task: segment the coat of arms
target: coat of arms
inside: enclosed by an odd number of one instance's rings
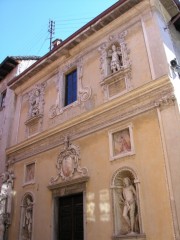
[[[64,144],[65,146],[63,151],[61,151],[59,155],[58,155],[56,167],[58,171],[58,175],[56,178],[52,177],[50,181],[51,183],[52,184],[58,180],[60,176],[64,181],[66,181],[72,179],[75,173],[76,172],[80,174],[82,176],[86,176],[88,172],[87,168],[81,168],[79,165],[80,155],[80,151],[79,147],[71,143],[70,144],[69,137],[66,137],[65,140]]]

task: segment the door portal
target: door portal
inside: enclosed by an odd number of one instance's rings
[[[74,195],[62,197],[59,198],[59,233],[58,240],[82,240],[84,239],[83,218],[83,193],[79,193]]]

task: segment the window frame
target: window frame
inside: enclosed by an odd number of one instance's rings
[[[0,109],[4,108],[5,107],[5,103],[6,95],[7,93],[5,89],[4,91],[0,93]]]
[[[67,72],[64,76],[64,107],[66,107],[72,104],[78,100],[78,73],[77,68],[72,69],[72,70]]]
[[[28,163],[24,165],[24,176],[23,185],[25,185],[34,184],[35,182],[35,176],[36,166],[36,162],[34,161],[30,162],[28,162]],[[34,165],[34,174],[33,178],[28,181],[26,180],[27,176],[27,169],[29,165]]]

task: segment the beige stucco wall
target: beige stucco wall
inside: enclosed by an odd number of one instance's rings
[[[46,82],[44,101],[45,101],[42,131],[44,131],[80,114],[91,110],[94,108],[99,106],[104,103],[103,87],[99,85],[101,80],[100,59],[100,54],[98,50],[99,46],[104,42],[108,41],[108,38],[113,35],[117,35],[127,29],[127,34],[125,38],[125,43],[127,44],[127,48],[130,53],[129,56],[132,68],[131,69],[131,79],[130,81],[131,89],[135,89],[151,81],[152,81],[152,69],[150,69],[148,51],[150,51],[155,60],[153,60],[153,64],[157,67],[156,61],[158,61],[158,65],[157,70],[153,69],[155,78],[154,79],[163,75],[167,72],[165,67],[166,65],[162,61],[163,48],[158,34],[151,34],[151,32],[158,32],[154,22],[153,16],[151,16],[151,12],[146,13],[143,22],[139,15],[134,17],[132,16],[137,14],[136,10],[131,10],[132,14],[131,20],[127,23],[122,25],[122,19],[120,18],[111,23],[106,27],[95,35],[86,40],[69,52],[73,55],[65,60],[62,58],[52,63],[48,68],[33,76],[25,83],[16,89],[17,94],[22,96],[22,100],[15,106],[20,109],[16,112],[21,116],[14,122],[14,126],[21,126],[18,131],[18,137],[16,141],[12,135],[12,144],[21,142],[27,138],[25,122],[28,118],[28,111],[29,107],[28,100],[28,93],[38,84]],[[69,108],[61,115],[53,119],[49,119],[49,111],[52,105],[56,103],[58,91],[57,90],[58,86],[57,83],[63,68],[66,64],[73,63],[77,58],[82,58],[83,64],[83,72],[82,81],[83,87],[90,87],[92,92],[91,98],[88,101],[73,108]],[[149,46],[149,42],[154,43],[154,46]],[[144,24],[146,30],[144,30]]]
[[[113,174],[119,169],[123,167],[129,167],[135,171],[140,182],[140,206],[143,229],[149,240],[173,239],[172,223],[172,219],[166,183],[166,177],[159,125],[156,111],[151,111],[124,122],[121,122],[97,132],[72,142],[80,147],[81,155],[80,167],[87,167],[90,179],[87,183],[86,196],[92,195],[94,197],[91,198],[95,205],[94,220],[85,220],[86,228],[85,232],[87,239],[97,239],[101,238],[109,240],[113,233],[113,223],[112,196],[110,188]],[[55,166],[58,155],[63,146],[61,146],[30,158],[15,164],[15,176],[18,176],[15,182],[14,191],[15,189],[14,205],[13,218],[12,220],[13,224],[10,228],[10,239],[15,239],[12,237],[17,236],[19,227],[20,207],[22,198],[25,193],[29,192],[33,193],[34,199],[34,216],[33,229],[34,239],[51,239],[53,229],[52,225],[53,221],[53,200],[51,192],[48,188],[50,178],[57,175]],[[133,136],[135,148],[135,154],[131,156],[127,156],[113,161],[109,160],[109,140],[108,133],[109,131],[123,126],[127,126],[130,122],[133,127]],[[35,180],[35,184],[23,186],[23,176],[25,164],[36,161]],[[107,212],[106,221],[103,221],[103,212],[101,212],[102,197],[105,193]],[[42,226],[46,226],[41,232]],[[86,206],[87,200],[85,203],[85,210]]]
[[[79,146],[81,159],[80,166],[88,168],[89,178],[86,186],[84,210],[85,214],[85,240],[100,239],[109,240],[114,232],[114,220],[112,191],[111,187],[113,174],[119,169],[126,167],[132,169],[136,174],[139,181],[139,188],[140,210],[142,229],[148,240],[174,240],[172,205],[170,199],[170,188],[167,170],[167,160],[165,156],[165,141],[168,146],[168,152],[175,163],[169,174],[175,173],[173,184],[177,183],[178,179],[175,167],[178,161],[179,150],[173,150],[169,147],[172,140],[179,140],[180,136],[168,136],[175,131],[175,126],[170,125],[170,121],[176,121],[176,127],[179,128],[178,121],[174,116],[178,113],[173,111],[168,104],[169,98],[165,104],[165,109],[161,108],[164,96],[172,91],[168,76],[164,81],[162,76],[166,75],[169,70],[155,13],[146,5],[148,1],[137,8],[132,9],[69,51],[69,55],[61,57],[55,61],[15,89],[17,95],[16,102],[16,112],[13,124],[13,130],[11,140],[12,147],[8,150],[8,154],[18,158],[13,167],[15,175],[12,223],[9,230],[9,240],[18,239],[20,226],[21,201],[24,195],[30,191],[34,197],[33,233],[34,239],[53,239],[53,208],[54,200],[51,192],[48,188],[50,178],[57,176],[56,167],[57,156],[63,148],[62,139],[67,135],[73,138],[72,143]],[[113,100],[105,101],[103,92],[103,88],[100,84],[101,76],[99,47],[105,42],[109,41],[110,37],[123,32],[127,30],[125,38],[131,64],[131,88],[124,94]],[[82,83],[83,87],[90,87],[92,93],[90,98],[85,102],[81,102],[77,105],[66,109],[61,115],[49,119],[49,111],[52,105],[57,103],[58,85],[57,83],[59,79],[64,67],[72,63],[76,64],[76,60],[82,58],[83,66]],[[44,94],[44,102],[42,130],[34,136],[27,136],[27,131],[25,123],[28,118],[28,93],[40,83],[46,83]],[[121,129],[130,125],[132,128],[135,151],[133,155],[119,158],[115,160],[110,160],[110,150],[109,133],[115,129]],[[119,113],[115,120],[106,124],[97,121],[97,128],[88,126],[88,120],[98,118],[98,110],[103,117],[105,112],[113,115],[113,103]],[[24,185],[24,171],[25,165],[35,161],[35,184]],[[41,154],[33,153],[34,144],[42,146],[47,144],[46,140],[50,137],[55,136],[56,132],[61,134],[58,145],[55,138],[51,149],[46,148]],[[92,218],[88,218],[87,208],[89,199],[94,203],[95,208]],[[106,202],[107,213],[104,221],[101,207]],[[26,156],[32,143],[31,158]],[[160,121],[158,110],[162,116],[162,122]],[[179,191],[179,187],[175,186],[175,190]],[[165,131],[163,139],[161,135]],[[135,100],[130,103],[130,99]]]

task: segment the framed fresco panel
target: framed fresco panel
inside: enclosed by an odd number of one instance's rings
[[[123,128],[117,129],[114,130],[109,132],[109,136],[110,152],[110,159],[112,160],[129,155],[135,154],[134,153],[134,146],[132,129],[132,125],[130,125],[128,126]]]
[[[25,166],[25,173],[24,184],[34,183],[35,179],[35,162],[31,162],[33,163],[30,163],[26,165]]]

